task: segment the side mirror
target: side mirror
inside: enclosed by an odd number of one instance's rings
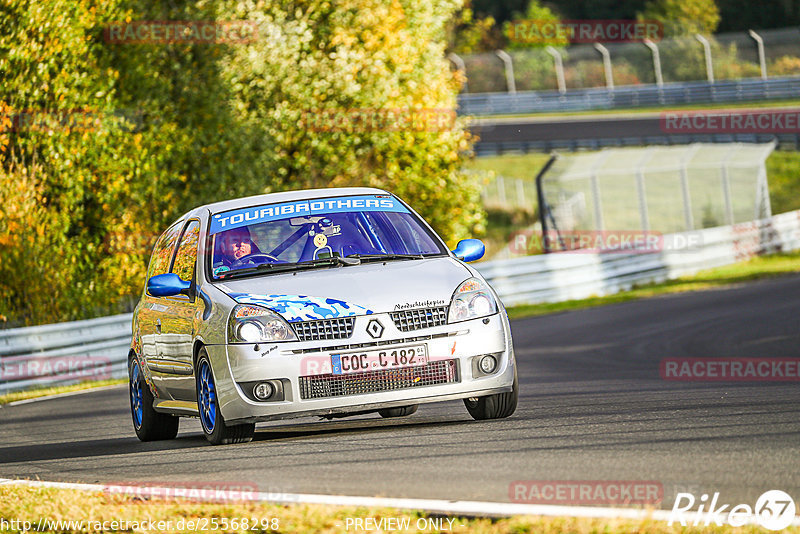
[[[158,297],[174,296],[180,294],[189,295],[192,284],[179,278],[177,274],[171,273],[166,273],[151,277],[147,283],[147,290],[149,294]]]
[[[485,246],[479,239],[466,239],[458,242],[457,247],[452,252],[460,259],[466,262],[471,262],[482,258],[485,252]]]

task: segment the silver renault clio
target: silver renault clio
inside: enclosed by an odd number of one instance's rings
[[[134,313],[129,361],[130,395],[134,428],[141,441],[172,439],[177,435],[179,417],[199,417],[206,438],[213,444],[246,442],[252,439],[256,422],[308,416],[331,418],[378,412],[383,417],[409,416],[423,403],[461,399],[474,419],[505,418],[514,412],[517,402],[517,379],[509,320],[496,294],[476,270],[464,263],[481,258],[485,246],[477,239],[462,240],[452,253],[415,210],[389,192],[370,188],[339,188],[277,193],[216,203],[196,208],[180,218],[158,239],[148,268],[146,286]]]

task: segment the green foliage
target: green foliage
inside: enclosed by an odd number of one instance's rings
[[[554,38],[546,39],[539,41],[536,37],[540,35],[544,24],[560,22],[560,17],[548,7],[543,5],[537,0],[531,0],[524,13],[516,13],[510,22],[503,23],[503,33],[508,38],[508,49],[521,49],[535,47],[553,46],[562,47],[569,44],[568,35],[558,35]]]
[[[719,8],[714,0],[650,0],[646,5],[643,11],[639,16],[640,20],[657,20],[663,23],[666,36],[673,36],[703,34],[710,34],[714,32],[719,24],[720,19]]]
[[[265,36],[256,42],[236,49],[225,71],[232,79],[237,107],[249,123],[263,125],[265,135],[278,146],[265,166],[270,189],[361,185],[388,188],[412,203],[450,243],[482,229],[483,218],[480,206],[480,182],[461,173],[462,154],[470,148],[469,137],[458,122],[453,130],[439,131],[398,127],[364,129],[351,133],[343,131],[316,131],[308,125],[321,113],[352,111],[369,115],[377,109],[416,110],[454,110],[460,81],[451,71],[444,54],[445,25],[459,5],[456,1],[432,2],[425,0],[348,0],[334,4],[311,2],[292,11],[272,3],[240,2],[230,18],[256,20]]]
[[[250,194],[307,187],[374,185],[395,191],[425,216],[450,242],[482,230],[483,216],[479,203],[480,182],[460,173],[462,157],[470,150],[470,140],[460,124],[442,131],[315,131],[303,125],[302,119],[321,109],[378,108],[437,108],[452,113],[460,81],[444,59],[444,28],[459,2],[372,1],[276,3],[242,2],[233,7],[222,1],[166,5],[137,0],[6,0],[0,12],[0,174],[0,313],[15,325],[77,319],[120,310],[141,290],[154,238],[181,213],[195,205]],[[104,42],[103,29],[113,22],[147,20],[238,20],[258,21],[260,38],[252,44],[177,43],[171,44],[116,44]]]
[[[496,25],[495,19],[491,16],[480,17],[476,16],[470,5],[469,0],[467,0],[461,10],[457,12],[447,25],[447,32],[448,52],[453,52],[457,54],[471,54],[488,50],[495,50],[503,47],[505,43],[499,29]]]

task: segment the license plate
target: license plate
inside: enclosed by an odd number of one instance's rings
[[[383,370],[417,366],[427,364],[429,360],[426,345],[417,345],[408,347],[376,350],[331,355],[332,365],[332,373],[338,375],[378,370]]]

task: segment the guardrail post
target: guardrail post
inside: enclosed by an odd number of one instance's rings
[[[766,81],[767,75],[764,47],[763,39],[756,32],[752,30],[748,30],[750,37],[753,38],[757,45],[759,61],[761,72],[761,78]]]
[[[565,79],[564,75],[563,62],[563,58],[558,50],[551,46],[547,46],[546,50],[554,59],[554,64],[556,73],[558,89],[561,94],[566,93]]]
[[[600,43],[594,43],[594,48],[600,52],[602,56],[603,60],[605,75],[606,82],[606,86],[609,90],[613,90],[614,88],[613,74],[609,51],[605,46]]]
[[[468,80],[467,76],[465,63],[461,57],[454,53],[450,53],[447,57],[452,63],[456,65],[457,70],[462,71],[464,78],[464,93],[468,93]]]
[[[496,50],[495,53],[504,63],[505,74],[507,85],[507,92],[512,94],[516,93],[515,78],[514,79],[513,61],[510,55],[503,50]]]

